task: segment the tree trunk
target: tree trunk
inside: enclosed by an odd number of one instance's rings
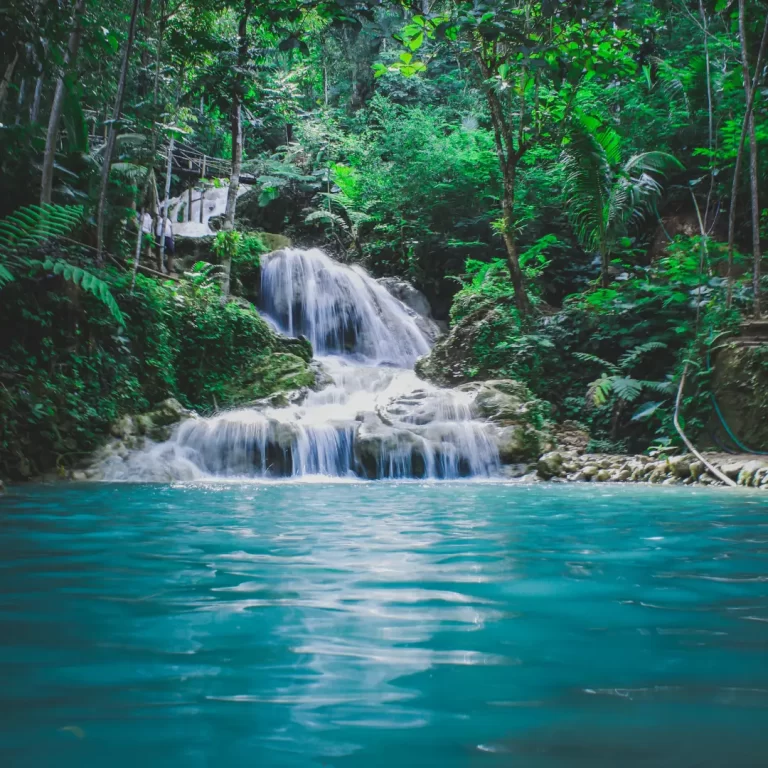
[[[242,140],[242,97],[243,93],[242,78],[242,69],[247,62],[248,46],[247,28],[251,7],[251,0],[246,0],[243,12],[239,20],[238,37],[238,52],[237,56],[238,74],[233,91],[231,115],[232,162],[223,227],[224,232],[233,232],[243,153]],[[223,261],[222,292],[223,299],[227,298],[230,292],[231,272],[231,256],[226,256]]]
[[[168,203],[169,199],[172,175],[172,167],[175,138],[173,134],[170,140],[168,154],[163,205],[161,209],[160,222],[159,226],[160,230],[158,253],[158,272],[162,272],[163,265],[165,254],[165,222],[168,217]]]
[[[150,48],[145,44],[141,50],[139,80],[138,92],[141,99],[145,99],[149,89],[150,78],[148,70],[150,59]],[[151,0],[144,0],[142,16],[145,33],[144,38],[149,38],[151,27]]]
[[[752,238],[753,264],[753,311],[755,318],[759,319],[761,315],[761,292],[760,288],[761,270],[760,223],[757,144],[754,108],[749,118],[750,172],[750,183]],[[741,40],[742,64],[745,88],[750,87],[745,96],[754,103],[754,94],[760,82],[761,73],[761,64],[758,59],[754,81],[750,83],[750,74],[747,44],[743,13],[740,12],[739,28]],[[765,22],[768,29],[768,15]]]
[[[515,303],[522,319],[531,313],[532,308],[525,289],[525,280],[520,266],[515,233],[514,210],[515,201],[517,164],[524,153],[524,148],[521,144],[515,149],[511,133],[512,128],[505,123],[503,107],[496,93],[489,84],[492,74],[481,50],[473,44],[473,52],[485,82],[484,85],[494,131],[494,138],[497,157],[503,180],[502,212],[503,228],[503,239],[507,255],[507,262],[514,291]]]
[[[41,183],[41,204],[51,203],[53,176],[56,147],[59,131],[59,125],[63,108],[66,88],[65,81],[67,70],[74,68],[78,53],[82,31],[82,18],[85,8],[85,0],[77,0],[73,13],[72,29],[70,33],[67,51],[63,65],[63,70],[57,79],[54,94],[48,125],[45,150],[43,159]]]
[[[2,111],[9,87],[11,81],[19,58],[18,50],[11,61],[7,66],[4,75],[0,84],[0,118],[2,115]]]
[[[103,257],[106,202],[112,158],[115,146],[117,133],[117,123],[120,119],[130,57],[134,41],[139,4],[139,0],[133,0],[127,40],[125,45],[112,117],[105,146],[97,211],[97,259],[100,263]]]
[[[237,103],[233,105],[231,119],[232,143],[232,166],[223,227],[224,232],[230,232],[234,230],[234,221],[242,160],[242,133],[241,106],[238,99]],[[228,254],[223,261],[222,294],[223,298],[229,297],[231,277],[231,258]]]
[[[728,263],[728,271],[727,275],[728,283],[726,304],[729,308],[732,304],[733,284],[734,280],[733,271],[733,256],[735,240],[736,207],[745,140],[751,124],[755,97],[762,69],[762,63],[768,44],[768,13],[766,17],[756,63],[754,79],[750,80],[747,56],[744,4],[744,0],[739,0],[739,27],[741,40],[743,73],[746,104],[742,127],[736,155],[729,208],[728,249],[727,253]],[[758,231],[758,253],[759,251],[759,229]]]
[[[504,191],[502,201],[502,208],[504,227],[503,238],[507,254],[507,262],[514,291],[515,303],[522,319],[530,314],[532,310],[525,287],[525,282],[519,260],[514,225],[514,201],[516,178],[516,167],[506,164],[503,169],[504,177]]]
[[[161,0],[160,5],[158,22],[153,95],[153,118],[151,151],[146,174],[140,196],[140,206],[144,207],[151,180],[154,186],[156,182],[152,180],[158,140],[158,132],[157,109],[159,90],[159,78],[164,27],[165,0]],[[151,235],[150,240],[154,241],[156,235],[155,212],[157,205],[157,196],[155,193],[154,197]],[[140,248],[137,248],[131,292],[133,292],[140,256]],[[151,254],[152,246],[147,246],[147,257]],[[172,141],[170,154],[172,155]],[[142,238],[139,234],[139,243]]]

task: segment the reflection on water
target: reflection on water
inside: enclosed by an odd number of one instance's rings
[[[489,483],[405,484],[217,484],[194,487],[76,486],[23,488],[0,501],[0,667],[0,764],[14,766],[344,766],[357,767],[564,766],[759,766],[768,748],[768,499],[749,494],[697,490],[506,485]]]

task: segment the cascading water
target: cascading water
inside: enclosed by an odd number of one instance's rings
[[[133,455],[129,460],[105,469],[106,479],[192,479],[208,477],[274,477],[455,478],[465,476],[488,476],[500,467],[494,425],[474,417],[472,393],[436,388],[418,379],[411,368],[418,357],[429,352],[433,338],[428,324],[360,268],[342,265],[318,250],[285,249],[267,257],[262,267],[262,310],[267,318],[287,335],[305,335],[312,343],[327,382],[321,390],[308,392],[300,403],[285,407],[244,408],[184,422],[169,441]]]

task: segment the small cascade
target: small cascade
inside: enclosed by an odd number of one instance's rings
[[[309,339],[317,355],[345,353],[354,354],[376,365],[412,366],[418,357],[429,352],[431,345],[407,308],[359,267],[342,265],[317,249],[306,250],[286,249],[271,255],[262,266],[262,309],[290,336],[304,335]]]
[[[268,405],[227,411],[210,418],[191,419],[181,424],[172,438],[105,469],[106,479],[163,480],[220,477],[260,477],[269,478],[317,476],[380,479],[428,478],[441,479],[492,475],[500,467],[495,425],[477,417],[472,392],[441,389],[419,380],[411,368],[418,357],[428,352],[432,344],[422,319],[360,268],[342,265],[318,250],[287,249],[270,254],[262,268],[262,312],[286,334],[309,337],[317,354],[326,386],[306,394],[301,402],[283,408]]]

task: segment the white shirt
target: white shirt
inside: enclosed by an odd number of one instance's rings
[[[167,238],[169,237],[173,237],[173,231],[171,221],[167,216],[164,221],[164,225],[162,228],[163,236]],[[157,231],[157,235],[160,236],[161,232],[161,223],[162,222],[158,221]]]

